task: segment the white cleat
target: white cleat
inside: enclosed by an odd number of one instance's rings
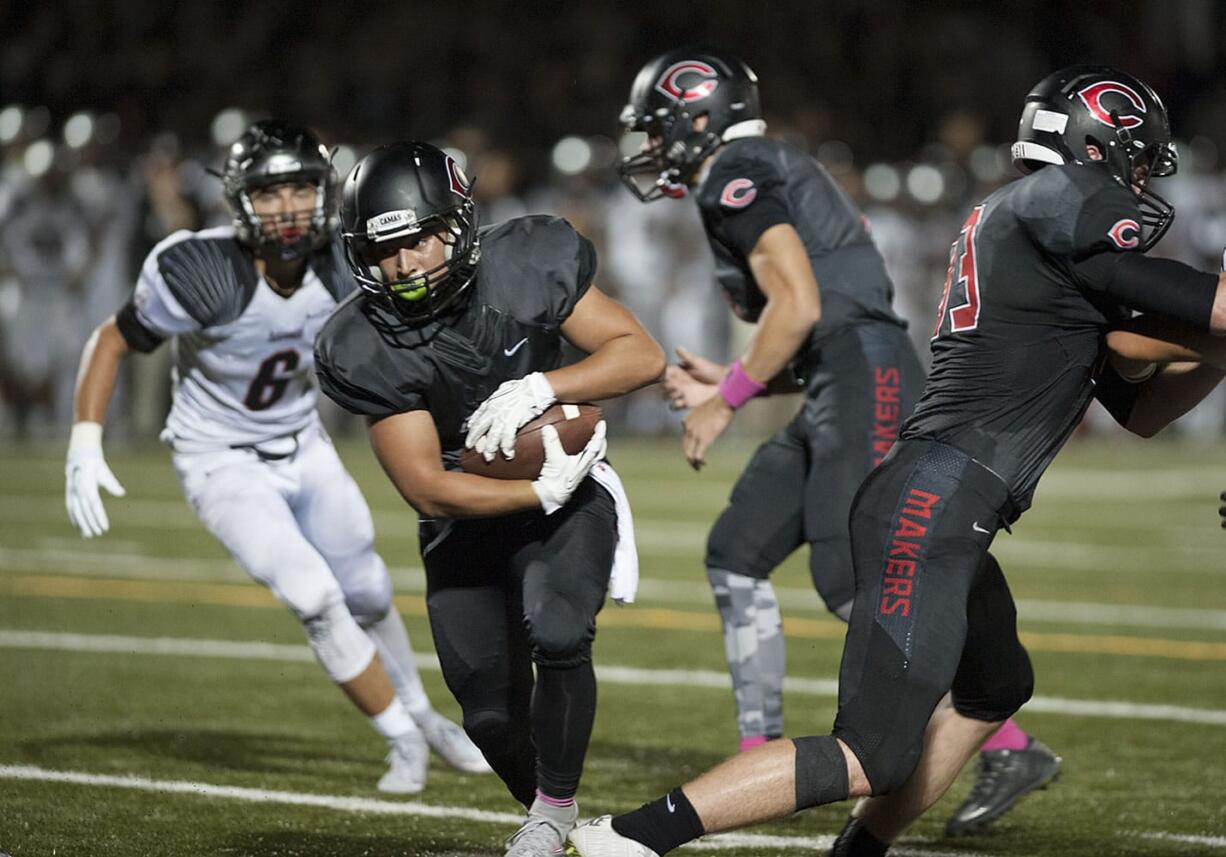
[[[393,743],[387,757],[389,769],[378,782],[377,787],[380,792],[399,794],[418,794],[425,788],[429,756],[429,748],[423,735],[419,732],[402,737]]]
[[[574,829],[570,835],[570,842],[581,857],[660,857],[653,850],[634,840],[618,834],[612,827],[612,815],[602,815]]]
[[[566,832],[573,824],[561,829],[555,820],[539,815],[529,814],[524,823],[506,842],[507,848],[504,857],[561,857],[566,854]]]
[[[431,711],[419,725],[431,750],[452,767],[462,772],[478,774],[491,773],[492,769],[477,746],[469,738],[462,728],[436,712]]]

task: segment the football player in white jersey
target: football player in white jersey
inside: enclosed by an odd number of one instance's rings
[[[354,287],[333,227],[335,177],[326,150],[310,130],[268,119],[254,123],[230,149],[222,178],[234,218],[233,226],[173,234],[153,249],[143,266],[131,301],[96,329],[82,351],[66,470],[66,502],[70,520],[86,538],[102,535],[110,527],[98,487],[120,497],[125,492],[105,462],[101,445],[102,425],[121,361],[132,351],[147,353],[169,338],[174,349],[173,406],[162,435],[187,500],[200,519],[251,576],[267,587],[300,619],[319,664],[389,743],[389,769],[377,785],[382,792],[417,793],[424,787],[430,747],[460,771],[487,773],[489,765],[460,728],[433,710],[421,684],[385,564],[374,549],[372,516],[355,482],[345,470],[317,416],[313,363],[313,339],[335,305]]]

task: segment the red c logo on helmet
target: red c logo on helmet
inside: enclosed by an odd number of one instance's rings
[[[1128,101],[1137,112],[1146,113],[1147,108],[1141,96],[1133,89],[1125,84],[1114,81],[1101,81],[1078,91],[1078,95],[1094,118],[1101,123],[1112,128],[1116,127],[1111,118],[1110,110],[1102,105],[1102,99],[1109,94],[1119,95]],[[1125,128],[1133,128],[1143,123],[1143,117],[1135,115],[1119,115],[1120,125]]]
[[[724,188],[720,197],[720,203],[728,208],[739,209],[746,207],[756,198],[757,191],[752,180],[741,178],[730,180]]]
[[[463,197],[468,197],[469,185],[467,179],[459,165],[450,155],[446,155],[446,167],[449,179],[450,189],[452,192]]]
[[[1126,218],[1118,221],[1112,226],[1108,233],[1109,237],[1116,246],[1121,249],[1132,249],[1139,246],[1140,225],[1133,219]]]
[[[699,61],[683,61],[674,64],[665,71],[655,86],[656,90],[676,101],[687,103],[708,97],[715,91],[719,84],[718,74],[714,68],[707,64]],[[688,86],[681,85],[680,80],[684,75],[698,75],[697,81]]]

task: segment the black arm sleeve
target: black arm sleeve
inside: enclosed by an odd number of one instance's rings
[[[133,302],[129,300],[116,314],[116,324],[120,333],[130,348],[140,353],[149,353],[154,350],[163,342],[163,338],[146,327],[140,320]]]
[[[1090,290],[1103,293],[1130,309],[1154,313],[1208,330],[1219,278],[1174,260],[1147,257],[1137,253],[1096,253],[1072,265],[1077,278]]]

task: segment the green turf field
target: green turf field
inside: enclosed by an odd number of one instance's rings
[[[386,801],[373,788],[383,769],[383,744],[314,665],[293,618],[239,570],[198,524],[177,491],[165,449],[114,450],[109,462],[129,492],[126,500],[107,499],[113,530],[99,541],[79,539],[64,517],[61,449],[8,447],[0,454],[0,849],[15,855],[499,855],[517,809],[494,778],[462,775],[434,764],[428,789],[417,801]],[[1038,697],[1020,721],[1066,758],[1058,784],[1028,799],[988,834],[954,841],[941,839],[942,822],[970,784],[966,775],[896,851],[903,855],[1226,855],[1226,534],[1217,527],[1217,493],[1226,486],[1226,448],[1097,440],[1072,444],[1045,479],[1033,511],[995,545],[1020,605],[1022,628],[1036,664]],[[705,533],[750,447],[728,443],[701,475],[689,472],[672,442],[615,442],[612,450],[635,506],[644,576],[639,605],[604,611],[595,654],[603,672],[599,713],[580,798],[583,816],[631,808],[714,764],[737,746],[731,696],[723,675],[722,645],[700,562]],[[806,564],[798,555],[776,575],[789,639],[788,732],[798,736],[830,727],[842,626],[826,618],[808,584]],[[380,549],[393,570],[400,605],[417,650],[432,661],[412,513],[393,493],[362,442],[340,447],[374,509]],[[812,855],[839,829],[846,808],[835,806],[745,832],[757,837],[720,842],[730,854]],[[458,711],[429,662],[423,677],[438,707],[453,717]]]

